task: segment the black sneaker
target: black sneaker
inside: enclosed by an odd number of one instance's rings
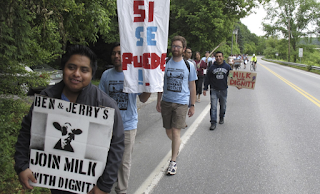
[[[214,130],[216,128],[216,124],[215,123],[211,123],[211,125],[210,130]]]
[[[219,121],[219,124],[223,124],[224,122],[224,118],[222,116]]]

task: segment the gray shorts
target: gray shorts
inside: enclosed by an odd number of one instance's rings
[[[169,102],[161,101],[161,113],[163,120],[163,127],[166,129],[176,128],[177,129],[181,129],[185,128],[186,124],[185,119],[186,121],[186,116],[188,109],[188,105],[186,104],[180,104]]]

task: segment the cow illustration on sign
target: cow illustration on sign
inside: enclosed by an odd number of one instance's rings
[[[53,122],[53,126],[62,133],[62,138],[58,141],[54,147],[56,149],[64,150],[65,151],[74,152],[74,150],[72,146],[71,145],[71,141],[75,139],[75,135],[79,135],[83,132],[82,131],[81,129],[71,129],[72,125],[68,122],[67,122],[62,126],[57,122]]]

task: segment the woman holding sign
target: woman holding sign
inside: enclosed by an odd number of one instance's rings
[[[103,133],[107,130],[112,130],[112,135],[109,149],[107,158],[104,166],[104,170],[97,172],[97,181],[90,183],[85,187],[73,187],[70,179],[70,184],[59,184],[57,179],[67,181],[66,173],[57,176],[53,176],[49,184],[41,185],[41,176],[37,181],[30,167],[35,163],[33,162],[29,163],[30,159],[30,154],[33,150],[28,147],[34,142],[31,137],[31,129],[37,129],[31,123],[32,117],[37,118],[33,111],[38,105],[33,103],[28,115],[24,117],[16,145],[15,162],[15,169],[19,177],[20,182],[25,189],[33,189],[32,185],[51,188],[51,194],[72,193],[86,193],[105,194],[110,193],[113,184],[117,179],[117,175],[118,167],[121,162],[124,148],[124,131],[121,117],[119,109],[115,101],[110,97],[95,86],[90,83],[97,68],[97,57],[87,46],[72,45],[62,57],[61,64],[63,71],[63,80],[57,84],[42,91],[41,95],[47,98],[58,99],[69,102],[75,107],[80,104],[87,105],[94,107],[98,110],[101,107],[109,107],[114,109],[114,115],[110,121],[114,125],[109,128],[103,127]],[[70,123],[54,123],[55,131],[63,136],[70,135],[60,143],[63,144],[68,140],[76,141],[79,139],[75,135],[79,136],[85,130],[71,129],[72,135],[66,128],[71,127]],[[59,149],[62,151],[55,151],[63,155],[72,155],[64,149]],[[90,133],[96,136],[100,136],[102,134],[97,132],[96,127]],[[79,174],[76,176],[83,184],[87,177],[83,180]],[[57,108],[70,112],[68,108],[61,106]],[[47,160],[43,156],[40,166],[47,166],[42,163]],[[74,153],[79,153],[79,148],[74,146]],[[43,146],[43,150],[49,153],[48,148]],[[57,168],[52,168],[52,172],[57,172]],[[71,172],[79,173],[83,171],[76,170]],[[56,116],[60,119],[66,116],[62,115],[60,117]],[[44,107],[44,99],[41,107]],[[74,114],[82,112],[74,111]],[[41,122],[33,120],[33,123]],[[29,184],[29,180],[34,183]],[[46,128],[47,132],[51,130]],[[45,135],[44,141],[47,140]],[[78,162],[80,163],[82,167],[82,162]]]

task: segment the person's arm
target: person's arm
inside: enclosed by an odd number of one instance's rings
[[[144,92],[139,95],[139,100],[144,103],[148,100],[151,94],[151,93]]]
[[[98,87],[99,89],[106,93],[106,90],[104,85],[106,73],[106,71],[102,74]]]
[[[18,175],[23,171],[29,168],[29,155],[30,149],[29,151],[30,141],[31,134],[30,136],[31,124],[33,106],[33,103],[28,114],[23,119],[17,141],[15,145],[15,149],[16,151],[14,156],[15,162],[15,167],[14,165],[15,170]]]
[[[195,108],[194,106],[196,98],[196,90],[195,81],[189,81],[190,97],[190,101],[191,105],[189,109],[188,114],[189,117],[193,116],[195,112]]]
[[[208,89],[209,81],[211,76],[210,69],[212,68],[209,68],[205,77],[204,82],[203,95],[206,96],[206,92]]]
[[[31,170],[29,168],[29,153],[30,139],[31,121],[32,117],[33,103],[28,113],[29,114],[24,117],[22,122],[21,127],[17,141],[15,147],[16,151],[14,157],[15,161],[15,165],[14,168],[19,177],[19,180],[24,189],[32,189],[34,188],[29,184],[29,178],[32,182],[36,183],[36,180],[33,175]]]
[[[29,178],[33,183],[37,183],[37,181],[33,175],[31,170],[28,167],[27,169],[19,173],[19,180],[24,189],[33,189],[33,188],[29,183]]]
[[[118,106],[115,104],[113,108],[115,109],[114,118],[113,132],[107,159],[106,166],[103,173],[99,178],[96,186],[102,191],[106,193],[110,193],[113,185],[116,182],[117,178],[119,165],[121,164],[123,154],[124,150],[124,131],[123,124]]]
[[[158,112],[161,112],[161,104],[162,96],[162,92],[158,92],[157,99],[157,103],[156,108]]]

